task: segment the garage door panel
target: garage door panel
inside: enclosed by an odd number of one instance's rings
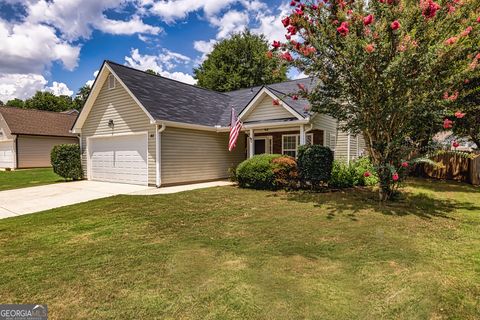
[[[3,142],[0,142],[0,168],[14,168],[14,143],[11,141],[7,141]]]
[[[131,135],[123,136],[91,139],[89,143],[90,157],[90,178],[93,180],[125,183],[138,184],[144,185],[148,184],[148,178],[147,135]]]

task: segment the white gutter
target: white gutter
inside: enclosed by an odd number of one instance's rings
[[[161,134],[166,128],[166,124],[162,123],[160,128],[158,124],[156,126],[156,135],[155,133],[156,139],[156,188],[160,188],[162,183],[161,180]]]

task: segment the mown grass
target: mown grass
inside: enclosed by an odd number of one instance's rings
[[[38,169],[23,169],[12,171],[0,171],[0,191],[43,185],[59,182],[64,180],[61,177],[55,174],[51,168],[40,168]]]
[[[0,220],[0,300],[4,303],[48,303],[51,319],[154,319],[479,319],[480,310],[480,189],[462,184],[414,180],[408,185],[406,197],[397,203],[381,205],[376,201],[376,195],[365,189],[319,194],[257,191],[226,187],[159,196],[118,196],[22,217]]]

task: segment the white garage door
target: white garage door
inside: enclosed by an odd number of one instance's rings
[[[13,152],[14,143],[11,141],[7,141],[3,142],[0,142],[0,168],[14,168],[14,150]]]
[[[140,134],[138,135],[130,135],[114,137],[100,138],[91,138],[88,142],[89,158],[90,156],[89,166],[90,180],[124,183],[144,185],[148,185],[148,169],[147,134]]]

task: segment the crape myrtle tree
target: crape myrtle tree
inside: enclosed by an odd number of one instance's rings
[[[453,130],[454,134],[460,137],[465,137],[472,141],[477,145],[477,149],[480,149],[480,77],[466,82],[465,86],[468,90],[470,92],[461,99],[459,99],[457,104],[452,107],[452,112],[455,112]]]
[[[459,99],[470,94],[466,84],[471,79],[478,77],[480,58],[480,33],[479,0],[379,0],[332,0],[312,1],[292,0],[292,14],[281,19],[286,29],[286,41],[274,41],[272,55],[318,79],[318,85],[310,91],[300,88],[300,94],[309,99],[312,110],[333,116],[339,120],[344,130],[363,134],[369,154],[380,177],[380,197],[382,201],[390,199],[399,183],[406,175],[412,154],[416,151],[418,156],[419,145],[438,128],[451,129],[456,116],[450,107]],[[465,112],[458,110],[457,115],[461,116]]]

